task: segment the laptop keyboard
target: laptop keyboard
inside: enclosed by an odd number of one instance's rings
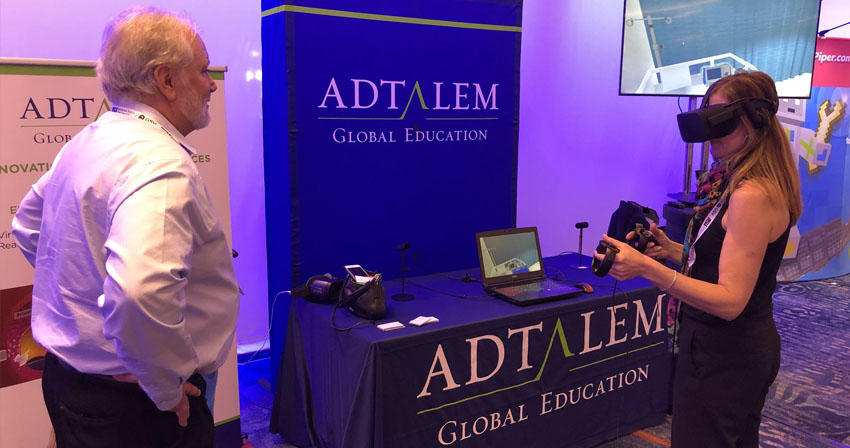
[[[539,282],[535,282],[517,285],[508,286],[496,288],[496,291],[503,294],[517,298],[521,298],[530,296],[535,298],[540,291],[546,291],[554,289],[561,289],[566,287],[565,285],[547,278]]]

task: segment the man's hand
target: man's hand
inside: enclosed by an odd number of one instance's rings
[[[201,391],[189,382],[185,382],[183,385],[183,394],[179,403],[170,410],[177,415],[179,425],[182,427],[187,427],[190,410],[187,396],[194,396],[196,397],[201,395]]]
[[[178,422],[181,427],[186,427],[188,423],[189,413],[189,409],[188,396],[194,396],[196,397],[201,395],[200,389],[188,382],[184,382],[182,386],[183,390],[183,394],[179,403],[174,407],[169,410],[177,414]],[[126,373],[112,376],[116,381],[139,384],[138,378],[134,375],[130,373]]]

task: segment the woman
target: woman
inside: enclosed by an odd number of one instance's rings
[[[787,137],[775,115],[778,98],[773,80],[762,72],[748,72],[725,77],[713,84],[704,97],[703,105],[715,106],[733,103],[728,108],[739,106],[739,123],[730,134],[709,141],[715,165],[701,180],[695,216],[686,235],[688,240],[684,246],[674,242],[653,225],[651,229],[658,243],[642,254],[626,244],[603,235],[604,240],[620,250],[609,273],[618,280],[642,276],[682,302],[679,350],[673,396],[672,447],[757,447],[761,413],[767,392],[779,369],[780,343],[772,314],[772,296],[776,286],[776,275],[783,256],[790,229],[800,216],[802,207],[797,170]],[[652,259],[683,260],[681,274]]]

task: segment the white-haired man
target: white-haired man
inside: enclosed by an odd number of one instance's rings
[[[213,379],[232,345],[238,308],[238,294],[229,245],[192,157],[195,152],[184,136],[209,124],[208,100],[217,87],[208,71],[208,54],[193,25],[186,19],[151,8],[137,8],[123,12],[107,26],[96,70],[113,109],[85,128],[61,149],[49,171],[27,192],[13,221],[13,232],[21,250],[35,269],[32,308],[33,337],[48,350],[43,375],[43,393],[59,447],[119,447],[213,446],[213,424],[211,412],[202,395],[207,385],[203,378]]]

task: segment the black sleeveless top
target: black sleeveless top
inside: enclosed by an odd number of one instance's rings
[[[776,240],[768,244],[760,269],[758,278],[751,296],[741,315],[731,322],[772,318],[773,307],[772,296],[776,288],[776,276],[784,254],[791,227],[790,224],[785,232]],[[721,249],[726,233],[722,226],[722,219],[728,208],[728,201],[723,207],[718,215],[695,244],[696,259],[691,269],[690,277],[717,284],[719,275],[719,261]],[[728,325],[730,322],[697,309],[682,302],[682,312],[690,317],[706,323]],[[695,239],[699,228],[700,223],[694,223],[692,232]]]

